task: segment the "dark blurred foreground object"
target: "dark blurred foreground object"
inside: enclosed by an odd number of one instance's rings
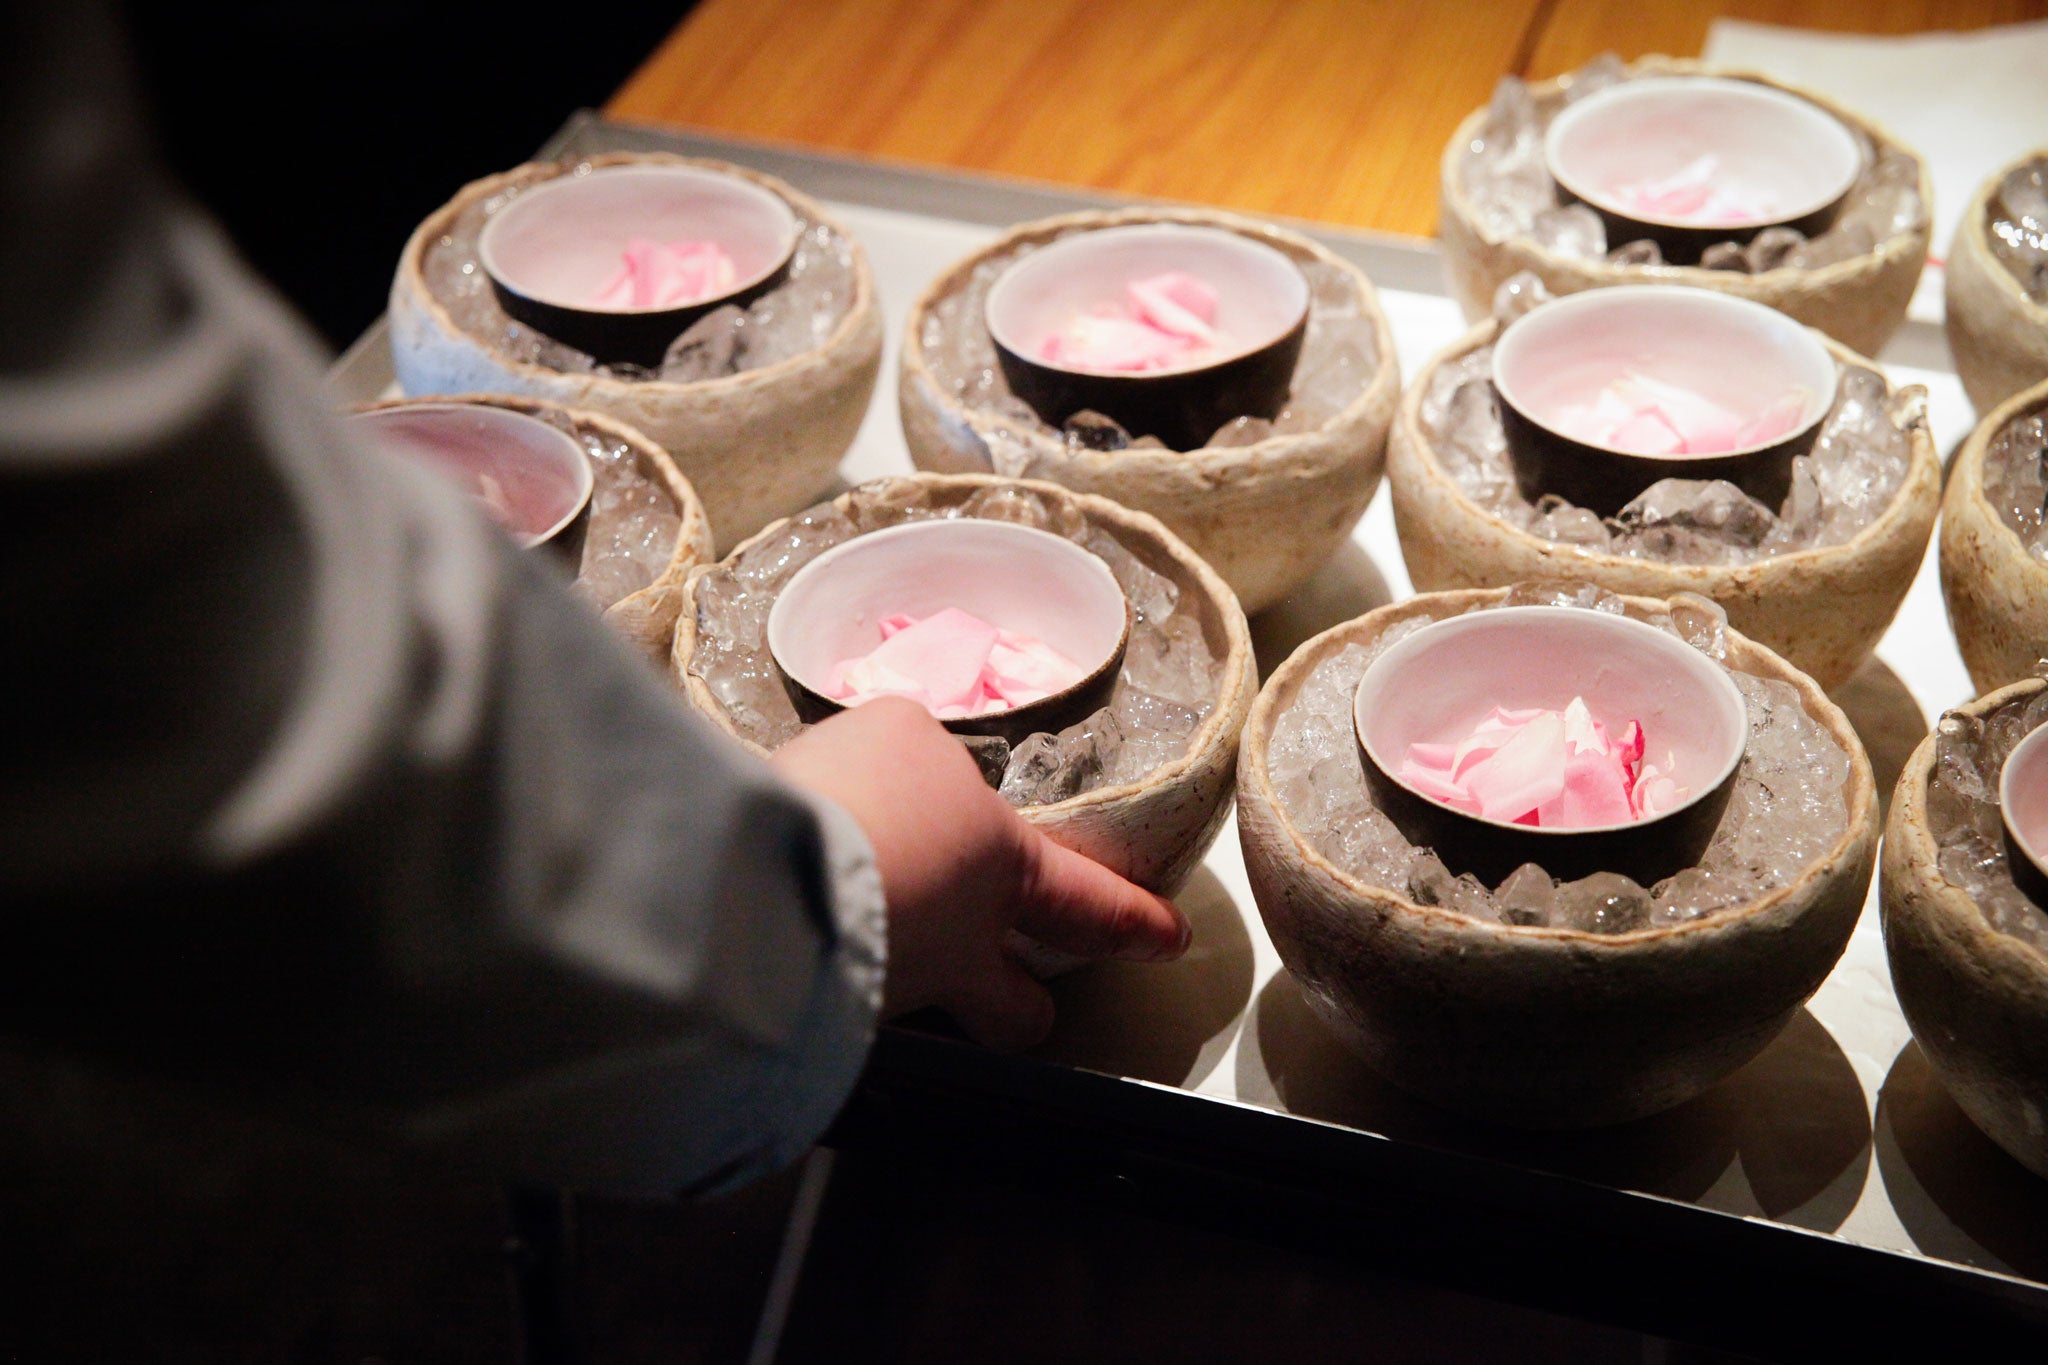
[[[559,1196],[500,1197],[507,1179],[660,1201],[769,1173],[808,1149],[856,1081],[880,999],[883,900],[870,849],[847,813],[788,788],[680,707],[666,683],[453,487],[355,439],[319,396],[322,358],[302,328],[158,170],[133,105],[126,52],[105,3],[0,10],[0,289],[0,634],[20,657],[0,724],[0,1226],[7,1230],[0,1360],[451,1360],[561,1358],[563,1293],[572,1220]],[[523,1333],[503,1289],[510,1279],[528,1289]]]
[[[346,345],[381,312],[399,250],[415,225],[463,183],[524,161],[578,107],[602,104],[694,7],[694,0],[609,0],[598,23],[568,10],[536,11],[466,0],[361,0],[357,3],[296,4],[283,0],[206,0],[174,5],[122,0],[154,128],[174,174],[224,225],[259,273],[279,287],[337,348]]]

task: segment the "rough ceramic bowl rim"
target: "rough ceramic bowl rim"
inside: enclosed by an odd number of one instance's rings
[[[1977,509],[2004,535],[1999,544],[2027,566],[2028,570],[2048,581],[2048,565],[2036,559],[1990,499],[1985,476],[1992,440],[2015,423],[2036,415],[2048,417],[2048,379],[2015,394],[1985,415],[1966,437],[1949,476],[1959,484],[1968,484],[1967,493],[1978,505]]]
[[[1336,866],[1307,840],[1277,796],[1265,755],[1279,706],[1274,682],[1295,663],[1340,634],[1352,631],[1374,615],[1388,614],[1381,630],[1420,600],[1457,598],[1472,603],[1465,611],[1481,610],[1480,600],[1499,600],[1511,588],[1454,590],[1417,595],[1339,624],[1306,641],[1265,681],[1246,721],[1239,762],[1241,771],[1251,771],[1293,843],[1293,854],[1357,900],[1389,904],[1401,914],[1455,926],[1461,931],[1504,936],[1510,941],[1520,940],[1539,952],[1585,947],[1598,951],[1621,951],[1653,942],[1719,931],[1766,914],[1806,886],[1821,869],[1839,864],[1862,830],[1858,806],[1876,803],[1874,780],[1869,779],[1867,758],[1850,751],[1851,780],[1844,792],[1849,799],[1845,828],[1836,842],[1789,882],[1744,905],[1674,925],[1650,926],[1611,935],[1564,927],[1519,925],[1483,921],[1445,907],[1420,904],[1402,893],[1366,881]],[[1621,601],[1644,610],[1669,609],[1669,600],[1629,595]],[[1782,657],[1731,627],[1725,629],[1731,643],[1740,642],[1784,663]],[[1859,766],[1866,772],[1865,790],[1859,790],[1853,779]],[[1784,666],[1818,692],[1818,686],[1787,662]],[[1257,763],[1251,763],[1254,735],[1262,740]]]
[[[1969,906],[1967,925],[1974,943],[1999,956],[2015,956],[2032,974],[2048,976],[2048,952],[2032,941],[1997,929],[1984,915],[1974,897],[1943,874],[1938,861],[1939,848],[1926,810],[1939,726],[1935,727],[1920,741],[1900,772],[1899,785],[1885,829],[1885,842],[1899,858],[1937,890],[1951,894],[1926,897],[1922,902],[1929,914],[1948,920],[1960,913],[1953,902],[1958,899]],[[2016,679],[1944,712],[1982,718],[2014,700],[2048,689],[2048,681],[2038,676]],[[1892,825],[1900,827],[1895,839]]]
[[[813,200],[772,176],[730,163],[661,152],[609,152],[585,156],[573,161],[530,161],[468,183],[421,221],[405,246],[400,266],[415,297],[443,330],[484,349],[498,365],[510,373],[576,381],[590,401],[612,403],[627,394],[719,394],[770,385],[818,364],[823,357],[842,348],[877,304],[871,269],[857,238]],[[463,211],[511,188],[519,195],[560,176],[575,174],[577,165],[596,167],[648,163],[701,165],[754,180],[778,196],[814,226],[825,225],[853,248],[854,282],[846,310],[830,335],[817,345],[768,366],[684,384],[657,378],[629,380],[602,373],[576,374],[504,354],[498,343],[461,325],[425,279],[424,261],[431,244],[446,233]]]
[[[1624,833],[1654,825],[1711,798],[1734,775],[1746,752],[1748,733],[1746,704],[1726,664],[1711,659],[1671,632],[1625,616],[1564,606],[1529,604],[1470,611],[1431,622],[1386,649],[1366,667],[1353,694],[1352,721],[1354,735],[1366,759],[1394,784],[1438,808],[1491,828],[1565,840],[1578,836]],[[1707,681],[1708,690],[1716,692],[1734,720],[1737,740],[1732,752],[1713,771],[1712,781],[1701,781],[1683,801],[1654,816],[1612,825],[1559,827],[1523,826],[1461,811],[1416,789],[1398,776],[1399,768],[1378,751],[1369,735],[1366,708],[1368,684],[1437,641],[1460,634],[1489,629],[1514,630],[1513,620],[1564,619],[1567,612],[1576,623],[1588,617],[1593,629],[1635,634],[1682,663],[1678,666]]]
[[[1544,169],[1560,188],[1603,212],[1624,220],[1662,229],[1751,231],[1788,224],[1820,211],[1842,199],[1862,175],[1865,164],[1852,132],[1844,121],[1814,101],[1785,90],[1727,76],[1697,75],[1650,75],[1618,82],[1559,110],[1543,135]],[[1646,215],[1618,204],[1610,196],[1575,183],[1559,166],[1558,145],[1575,126],[1597,119],[1624,105],[1669,98],[1697,92],[1718,92],[1783,111],[1817,128],[1827,127],[1840,137],[1840,149],[1847,151],[1848,175],[1826,192],[1760,222],[1731,224],[1705,223]]]
[[[761,285],[787,266],[796,250],[800,235],[795,209],[781,195],[750,179],[697,166],[644,163],[596,167],[588,173],[559,175],[526,189],[488,216],[478,234],[476,247],[479,266],[494,283],[517,295],[562,311],[599,317],[650,317],[714,307]],[[561,297],[527,287],[500,270],[494,260],[495,239],[502,234],[503,225],[554,201],[585,192],[590,184],[602,180],[615,183],[626,178],[689,184],[716,183],[768,207],[781,223],[780,251],[767,263],[720,292],[681,303],[617,308]]]
[[[1620,279],[1688,280],[1725,274],[1696,265],[1645,266],[1601,261],[1591,262],[1559,253],[1523,234],[1496,239],[1480,233],[1460,176],[1461,166],[1489,110],[1483,104],[1466,115],[1449,140],[1439,164],[1440,179],[1450,207],[1480,240],[1495,248],[1512,243],[1516,250],[1530,253],[1546,266],[1593,266]],[[1806,98],[1873,142],[1911,157],[1920,168],[1919,192],[1923,206],[1931,202],[1931,185],[1926,160],[1870,120],[1806,91],[1752,72],[1710,67],[1698,62],[1647,57],[1629,64],[1630,80],[1665,74],[1719,74]],[[1916,230],[1893,232],[1863,252],[1815,269],[1781,265],[1745,278],[1777,284],[1796,279],[1795,292],[1820,291],[1897,255]],[[1531,92],[1561,93],[1569,84],[1564,76],[1530,84]]]
[[[1911,442],[1907,476],[1885,509],[1847,541],[1786,552],[1743,564],[1692,565],[1656,560],[1639,560],[1543,538],[1476,504],[1444,466],[1420,421],[1420,404],[1426,380],[1450,360],[1492,340],[1500,324],[1488,318],[1430,358],[1410,385],[1395,423],[1412,422],[1432,473],[1441,480],[1470,515],[1482,518],[1501,533],[1533,546],[1572,554],[1583,561],[1604,567],[1642,568],[1645,564],[1680,573],[1697,581],[1715,583],[1754,576],[1761,570],[1811,562],[1828,556],[1843,555],[1885,535],[1902,516],[1921,443]],[[1829,338],[1826,343],[1839,366],[1845,353],[1880,374],[1893,397],[1897,394],[1883,368]]]
[[[948,412],[979,425],[991,425],[1030,447],[1052,449],[1057,443],[1045,433],[995,409],[971,405],[944,389],[932,376],[921,335],[922,324],[938,299],[960,292],[975,265],[1037,233],[1053,229],[1057,234],[1047,244],[1073,233],[1126,223],[1188,223],[1243,235],[1282,234],[1290,244],[1349,272],[1351,283],[1364,285],[1356,294],[1372,317],[1375,342],[1374,372],[1355,397],[1319,427],[1305,432],[1275,432],[1247,446],[1222,447],[1207,445],[1184,453],[1138,446],[1096,454],[1106,463],[1120,465],[1163,460],[1175,466],[1218,470],[1243,464],[1248,456],[1268,457],[1292,444],[1319,436],[1366,412],[1382,384],[1398,390],[1398,354],[1378,291],[1363,271],[1316,242],[1284,228],[1219,210],[1135,208],[1116,210],[1086,210],[1018,224],[935,276],[913,306],[905,328],[903,353],[906,370],[924,376]]]
[[[2001,822],[2009,838],[2044,876],[2048,876],[2048,847],[2037,847],[2037,841],[2031,838],[2017,826],[2011,817],[2012,806],[2011,791],[2014,774],[2031,762],[2038,763],[2048,754],[2048,723],[2033,729],[2010,751],[2001,767],[1998,786]]]
[[[1299,265],[1279,249],[1225,228],[1167,221],[1113,225],[1066,234],[1010,262],[991,285],[983,301],[982,322],[994,344],[1030,366],[1082,379],[1111,379],[1137,381],[1198,377],[1278,344],[1307,322],[1313,303],[1313,291]],[[1136,238],[1149,237],[1208,242],[1227,252],[1236,252],[1278,268],[1301,286],[1299,307],[1288,312],[1285,325],[1269,334],[1259,334],[1197,364],[1136,372],[1083,369],[1039,358],[1007,334],[998,321],[1002,297],[1027,285],[1034,272],[1056,267],[1059,257],[1081,254],[1099,246],[1104,237]]]
[[[1066,537],[1037,528],[991,518],[948,517],[910,521],[855,535],[823,552],[800,568],[778,589],[765,622],[764,639],[774,665],[786,677],[821,699],[837,703],[814,678],[803,677],[785,661],[783,644],[793,627],[784,605],[804,580],[822,576],[832,563],[859,554],[872,554],[879,544],[960,535],[969,522],[977,527],[965,533],[1015,537],[1027,541],[1035,537],[1055,555],[1066,557],[1077,573],[1107,584],[1121,610],[1121,630],[1112,645],[1098,657],[1072,660],[1084,670],[1072,685],[1023,705],[950,719],[987,721],[1051,710],[1102,679],[1100,675],[1120,661],[1130,637],[1132,610],[1127,594],[1103,558]],[[978,531],[982,525],[1000,528],[991,533]],[[856,704],[838,703],[847,710]]]
[[[533,549],[548,543],[586,511],[595,493],[595,473],[588,454],[574,437],[534,415],[470,397],[456,398],[436,397],[362,408],[349,414],[346,420],[362,429],[371,429],[407,415],[444,415],[483,416],[489,422],[505,421],[516,429],[531,431],[535,428],[548,432],[548,443],[564,445],[576,454],[578,496],[570,509],[542,532],[521,532],[504,528],[522,549]]]
[[[1777,449],[1790,442],[1805,441],[1826,421],[1840,392],[1840,368],[1817,332],[1767,304],[1692,285],[1615,285],[1550,298],[1502,328],[1494,340],[1488,371],[1499,398],[1525,419],[1558,440],[1573,443],[1626,460],[1639,460],[1651,465],[1711,459],[1735,459]],[[1566,326],[1574,316],[1626,305],[1632,301],[1726,313],[1786,331],[1792,344],[1828,370],[1823,402],[1796,429],[1768,441],[1725,450],[1666,457],[1621,448],[1563,431],[1518,399],[1506,368],[1524,351],[1542,346],[1545,330]]]
[[[592,432],[628,446],[641,458],[653,455],[654,481],[674,505],[680,523],[670,561],[648,584],[616,602],[610,610],[669,584],[677,588],[698,559],[678,570],[675,561],[694,548],[698,535],[708,535],[708,522],[693,484],[674,465],[666,450],[634,426],[608,414],[531,395],[486,391],[464,395],[462,401],[502,408],[544,420],[542,412],[555,412],[582,432]],[[435,395],[416,398],[397,396],[353,404],[346,410],[352,414],[376,412],[442,400]]]
[[[2036,301],[2004,265],[1991,246],[1990,218],[1990,201],[1994,192],[2013,171],[2037,161],[2048,161],[2048,144],[2028,152],[1996,170],[1977,189],[1961,223],[1983,250],[1987,271],[1994,279],[1994,288],[2018,306],[2022,313],[2037,318],[2037,325],[2048,329],[2048,303]]]
[[[1219,703],[1228,698],[1233,687],[1249,685],[1256,693],[1258,681],[1248,626],[1233,594],[1211,566],[1153,516],[1096,494],[1080,492],[1048,481],[983,474],[942,475],[917,471],[907,474],[890,475],[866,482],[943,480],[966,488],[1017,487],[1039,494],[1071,499],[1090,520],[1098,509],[1112,519],[1139,523],[1140,529],[1156,532],[1170,551],[1176,546],[1186,557],[1173,556],[1220,612],[1225,645],[1220,672]],[[1196,765],[1215,747],[1218,734],[1228,723],[1230,708],[1218,703],[1192,734],[1186,750],[1133,781],[1096,789],[1027,810],[1037,818],[1073,812],[1126,799],[1164,781],[1174,780]],[[685,581],[685,610],[679,624],[672,661],[682,669],[682,643],[688,633],[694,654],[694,608],[697,584],[703,576],[805,511],[769,523],[723,556],[692,567]],[[734,737],[751,751],[766,757],[770,751],[734,732]],[[1240,661],[1241,679],[1232,679],[1231,661]],[[834,505],[837,497],[818,505]]]

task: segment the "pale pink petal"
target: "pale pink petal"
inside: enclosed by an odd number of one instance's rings
[[[1688,442],[1668,416],[1658,409],[1652,408],[1638,413],[1627,422],[1616,426],[1609,434],[1605,444],[1619,450],[1637,454],[1661,455],[1687,453]]]
[[[1608,752],[1609,746],[1604,727],[1595,721],[1581,697],[1573,696],[1563,715],[1566,741],[1573,751],[1590,751],[1604,755]]]
[[[1212,323],[1216,313],[1217,295],[1205,282],[1183,272],[1170,272],[1129,284],[1128,293],[1137,316],[1154,328],[1205,345],[1215,344],[1216,336]]]
[[[1465,777],[1465,786],[1479,801],[1482,814],[1491,819],[1513,820],[1541,806],[1562,788],[1565,759],[1564,729],[1561,717],[1549,713],[1521,727],[1511,739],[1481,763],[1474,764]]]
[[[1407,761],[1448,773],[1453,770],[1456,746],[1445,744],[1416,743],[1409,746],[1406,757]]]
[[[937,707],[967,704],[974,696],[997,635],[996,628],[956,608],[947,608],[893,635],[868,657],[869,662],[918,681]]]
[[[990,677],[1001,685],[1003,695],[1014,699],[1018,689],[1036,690],[1041,696],[1064,690],[1080,680],[1081,668],[1040,640],[1001,631],[990,653],[988,668]]]
[[[1479,801],[1461,785],[1445,778],[1440,769],[1429,768],[1410,762],[1404,762],[1397,775],[1402,782],[1426,796],[1467,813],[1478,814],[1480,810]]]
[[[1498,820],[1545,827],[1601,827],[1626,824],[1640,813],[1635,794],[1642,791],[1654,801],[1670,799],[1666,788],[1648,789],[1636,778],[1645,738],[1637,720],[1627,721],[1617,742],[1580,697],[1574,697],[1563,711],[1493,709],[1459,744],[1423,743],[1410,745],[1398,776],[1412,788],[1451,807]]]
[[[1539,822],[1543,827],[1584,828],[1626,824],[1633,818],[1627,772],[1610,755],[1584,751],[1572,755],[1567,761],[1560,795],[1539,809]]]
[[[1086,315],[1073,319],[1062,331],[1047,339],[1041,350],[1041,359],[1074,369],[1109,373],[1140,372],[1172,366],[1186,356],[1191,346],[1185,339],[1160,330],[1134,318]]]
[[[604,308],[660,308],[677,307],[727,292],[737,280],[736,264],[718,243],[706,241],[682,241],[666,243],[643,237],[630,238],[622,253],[621,268],[598,289],[594,302]]]
[[[1647,819],[1671,811],[1689,795],[1688,789],[1679,786],[1669,774],[1675,766],[1675,759],[1668,753],[1665,767],[1652,764],[1644,765],[1631,793],[1631,802],[1639,818]]]
[[[884,695],[906,695],[930,707],[933,703],[927,690],[914,675],[891,668],[870,655],[844,664],[843,684],[847,689],[846,698],[856,703]]]
[[[1616,755],[1623,765],[1631,769],[1640,762],[1644,751],[1644,735],[1640,722],[1632,719],[1624,727],[1621,738],[1615,749]]]
[[[1807,404],[1808,392],[1803,388],[1796,388],[1783,395],[1737,431],[1731,449],[1772,444],[1798,429]]]

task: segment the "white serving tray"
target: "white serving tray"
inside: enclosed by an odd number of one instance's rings
[[[1327,1126],[1401,1147],[1459,1154],[1652,1200],[1662,1209],[1726,1216],[1969,1275],[1925,1275],[1898,1264],[1901,1286],[1930,1281],[2048,1316],[2048,1189],[1978,1134],[1932,1078],[1893,997],[1877,918],[1876,887],[1841,962],[1787,1032],[1745,1069],[1704,1096],[1661,1116],[1604,1132],[1528,1136],[1461,1123],[1395,1093],[1349,1056],[1309,1014],[1267,937],[1250,893],[1233,819],[1181,900],[1198,933],[1186,960],[1167,968],[1103,964],[1055,983],[1061,1019],[1034,1068],[987,1057],[1011,1097],[1072,1068],[1145,1086],[1145,1111],[1200,1127],[1204,1108],[1154,1104],[1161,1090]],[[1017,220],[1122,201],[1085,193],[855,162],[783,149],[613,125],[580,114],[546,150],[557,154],[625,147],[674,149],[754,164],[822,198],[863,243],[874,266],[889,339],[873,404],[841,471],[847,482],[911,470],[897,417],[895,360],[909,307],[931,278]],[[1883,790],[1941,710],[1973,695],[1944,613],[1933,547],[1872,663],[1836,695],[1866,740]],[[1384,487],[1357,529],[1351,546],[1294,598],[1253,621],[1264,669],[1312,633],[1411,592]],[[1378,285],[1395,334],[1404,382],[1465,329],[1430,243],[1293,223],[1361,265]],[[1925,385],[1938,446],[1953,451],[1974,420],[1937,327],[1910,321],[1880,359],[1893,381]],[[337,365],[332,384],[341,398],[371,397],[391,384],[380,324]],[[935,1065],[968,1076],[986,1055],[961,1047]],[[1872,1262],[1857,1256],[1843,1274],[1869,1278]],[[1106,1115],[1118,1092],[1101,1090]]]

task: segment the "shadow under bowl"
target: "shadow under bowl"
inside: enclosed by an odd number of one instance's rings
[[[1285,254],[1234,231],[1176,224],[1140,224],[1073,233],[1018,260],[991,286],[984,316],[1004,377],[1015,394],[1055,428],[1085,409],[1109,415],[1134,436],[1151,435],[1177,451],[1201,449],[1218,429],[1238,416],[1273,418],[1287,402],[1306,332],[1311,292],[1304,274]],[[1215,327],[1222,340],[1194,366],[1141,372],[1097,372],[1043,360],[1045,344],[1075,319],[1119,302],[1130,284],[1168,272],[1188,273],[1210,286],[1218,296]]]
[[[505,313],[603,363],[658,367],[674,340],[696,320],[720,306],[750,303],[786,279],[797,241],[797,217],[787,202],[761,184],[701,167],[632,164],[561,176],[526,191],[490,215],[478,239],[478,258]],[[733,262],[736,277],[726,289],[685,303],[639,308],[610,307],[596,301],[620,269],[629,242],[640,237],[660,242],[705,241],[716,243]]]
[[[1711,77],[1663,77],[1623,82],[1565,107],[1549,125],[1544,142],[1545,161],[1564,203],[1583,202],[1601,218],[1610,247],[1645,238],[1656,242],[1669,265],[1696,265],[1708,247],[1726,241],[1745,243],[1770,227],[1789,227],[1809,237],[1827,230],[1862,170],[1862,150],[1845,124],[1811,101],[1754,82]],[[1749,194],[1756,211],[1731,211],[1712,202],[1712,188],[1733,186]],[[1670,184],[1705,163],[1699,182],[1652,193],[1649,203],[1631,190]]]
[[[1535,862],[1561,881],[1605,871],[1625,874],[1646,887],[1700,862],[1724,814],[1747,739],[1747,706],[1725,667],[1663,629],[1619,616],[1570,608],[1529,606],[1473,612],[1431,624],[1394,644],[1367,667],[1354,697],[1354,723],[1374,801],[1411,844],[1432,849],[1454,875],[1469,873],[1493,887],[1521,864]],[[1669,811],[1633,823],[1581,828],[1524,826],[1456,810],[1410,786],[1398,775],[1410,745],[1458,743],[1496,707],[1562,711],[1575,696],[1615,734],[1627,720],[1640,721],[1648,747],[1644,761],[1667,766],[1685,797]]]
[[[1793,459],[1810,451],[1835,398],[1839,373],[1827,346],[1812,331],[1769,307],[1717,292],[1680,286],[1619,286],[1568,295],[1543,304],[1504,329],[1493,351],[1492,383],[1518,488],[1531,503],[1550,493],[1604,517],[1613,515],[1662,479],[1726,480],[1776,513],[1790,494]],[[1625,378],[1684,392],[1683,401],[1703,400],[1747,423],[1764,420],[1776,405],[1797,401],[1797,413],[1745,444],[1718,452],[1660,454],[1624,449],[1571,434],[1574,412],[1591,410],[1609,386]]]
[[[595,480],[588,455],[576,439],[555,426],[532,416],[481,402],[412,403],[357,413],[345,421],[385,450],[439,471],[484,505],[489,515],[525,549],[541,548],[564,561],[573,575],[581,562]]]
[[[979,518],[948,518],[914,522],[867,533],[824,552],[791,577],[769,610],[768,646],[800,719],[812,724],[846,708],[847,703],[829,696],[834,665],[872,652],[881,641],[879,621],[897,614],[923,618],[951,606],[1002,629],[1042,641],[1084,670],[1077,682],[1044,698],[1001,711],[940,720],[954,734],[998,736],[1016,745],[1031,733],[1059,731],[1108,705],[1128,642],[1132,615],[1126,595],[1103,559],[1065,537],[1013,523]]]

